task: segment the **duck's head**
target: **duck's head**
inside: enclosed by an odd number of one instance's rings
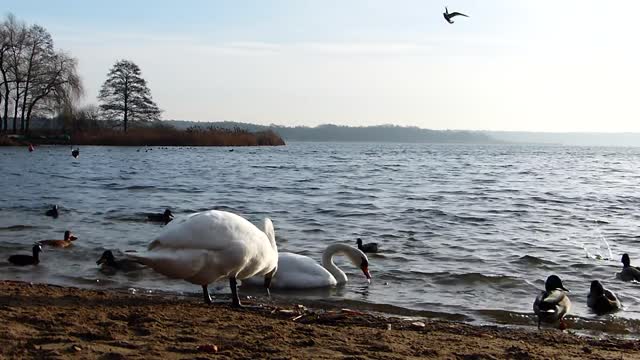
[[[545,283],[545,290],[548,292],[559,289],[564,291],[569,292],[569,290],[563,287],[562,281],[559,277],[555,275],[550,275],[547,279]]]
[[[36,257],[41,251],[42,253],[42,248],[40,244],[38,243],[36,243],[32,248],[33,256]]]
[[[368,264],[368,260],[366,257],[362,257],[361,260],[360,268],[367,279],[367,281],[371,282],[371,275],[368,269],[369,263]]]
[[[621,261],[623,265],[623,267],[629,267],[630,265],[630,259],[628,254],[626,253],[622,255]]]
[[[163,214],[163,215],[168,217],[172,217],[173,215],[170,209],[166,208]]]
[[[64,234],[64,240],[71,241],[73,241],[77,239],[75,236],[72,236],[70,231],[68,229]]]
[[[362,246],[362,240],[361,238],[357,238],[357,241],[356,242],[358,246]]]
[[[104,263],[108,263],[106,264],[112,263],[115,259],[113,254],[111,250],[105,250],[99,260],[96,261],[96,265],[100,265]]]
[[[604,293],[604,288],[602,284],[597,280],[595,280],[591,282],[590,291],[591,294],[596,295],[603,295]]]

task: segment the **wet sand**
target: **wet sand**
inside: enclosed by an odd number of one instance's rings
[[[599,340],[550,329],[541,331],[490,326],[474,326],[461,323],[427,320],[420,321],[386,317],[343,309],[309,309],[293,304],[268,304],[256,309],[233,309],[225,302],[207,306],[198,298],[156,295],[133,295],[126,292],[91,290],[5,281],[0,281],[0,358],[103,359],[215,359],[411,359],[416,358],[455,359],[640,359],[640,342],[614,339]]]

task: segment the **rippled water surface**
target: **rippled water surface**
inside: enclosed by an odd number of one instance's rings
[[[95,263],[103,250],[142,250],[163,228],[145,221],[147,214],[169,207],[178,215],[215,208],[237,212],[257,224],[265,215],[273,219],[280,250],[301,253],[319,260],[324,247],[335,242],[354,244],[357,237],[380,244],[381,254],[369,256],[374,281],[367,286],[362,274],[344,260],[338,259],[351,279],[346,288],[316,293],[275,293],[283,297],[310,297],[347,302],[371,309],[412,314],[431,314],[486,323],[534,324],[530,305],[547,276],[556,272],[572,292],[574,327],[620,333],[637,332],[640,322],[640,285],[616,281],[620,255],[626,251],[640,265],[638,243],[640,216],[640,148],[591,148],[585,147],[314,143],[296,143],[283,147],[243,148],[189,148],[82,147],[80,158],[72,159],[69,147],[42,146],[31,154],[24,148],[0,148],[0,278],[85,286],[196,293],[200,288],[182,281],[169,280],[148,270],[139,273],[111,275],[99,272]],[[4,260],[13,253],[28,253],[35,240],[61,238],[65,229],[70,229],[80,238],[72,249],[45,249],[39,267],[16,268]],[[626,309],[612,316],[596,317],[585,307],[590,280],[599,279],[618,294]],[[57,220],[42,215],[52,203],[60,205],[61,215]],[[228,285],[221,283],[216,292],[229,293]]]

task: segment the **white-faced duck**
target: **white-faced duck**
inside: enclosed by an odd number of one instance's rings
[[[73,241],[77,240],[77,237],[72,235],[71,232],[67,230],[64,234],[64,239],[62,240],[45,240],[39,241],[39,244],[44,245],[61,248],[65,248],[71,246]]]
[[[143,269],[145,266],[133,260],[125,259],[116,260],[111,250],[105,250],[99,260],[95,261],[97,265],[102,265],[102,268],[109,270],[132,271]]]
[[[560,322],[560,329],[564,330],[566,327],[563,320],[564,316],[571,310],[571,302],[565,292],[570,292],[563,285],[561,279],[555,275],[550,275],[545,282],[545,290],[540,293],[536,298],[533,305],[534,312],[538,317],[538,329],[540,326],[541,322],[550,323]]]
[[[376,243],[369,243],[363,244],[362,239],[357,237],[357,241],[356,241],[358,249],[365,253],[377,253],[378,251],[378,244]]]
[[[605,288],[597,279],[591,282],[590,290],[589,294],[587,298],[587,303],[588,307],[592,309],[596,314],[600,315],[616,311],[620,309],[621,303],[613,292]]]
[[[78,158],[79,156],[79,152],[80,154],[79,148],[77,148],[72,150],[72,155],[74,158]]]
[[[174,217],[170,209],[166,209],[162,214],[152,214],[148,215],[148,219],[149,221],[160,222],[164,223],[165,225],[172,221]]]
[[[39,253],[43,250],[39,244],[35,244],[32,249],[32,256],[28,255],[13,255],[8,258],[9,262],[15,265],[21,266],[32,265],[37,265],[39,262]]]
[[[640,281],[640,269],[631,265],[629,255],[625,253],[623,254],[621,259],[623,266],[622,271],[616,274],[622,281]]]
[[[57,218],[59,215],[58,206],[56,205],[55,204],[52,208],[46,211],[45,215],[48,216],[55,218]]]

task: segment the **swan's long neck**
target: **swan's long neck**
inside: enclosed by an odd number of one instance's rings
[[[322,265],[333,275],[337,282],[337,284],[345,284],[348,280],[346,274],[338,267],[337,267],[333,261],[333,257],[337,254],[343,254],[347,256],[354,265],[359,267],[359,263],[361,260],[360,251],[350,246],[342,244],[335,244],[327,247],[323,253],[322,260]]]
[[[267,236],[274,251],[277,253],[277,247],[275,239],[275,232],[274,227],[272,222],[269,218],[265,218],[264,221],[263,226],[263,230],[264,232]]]

